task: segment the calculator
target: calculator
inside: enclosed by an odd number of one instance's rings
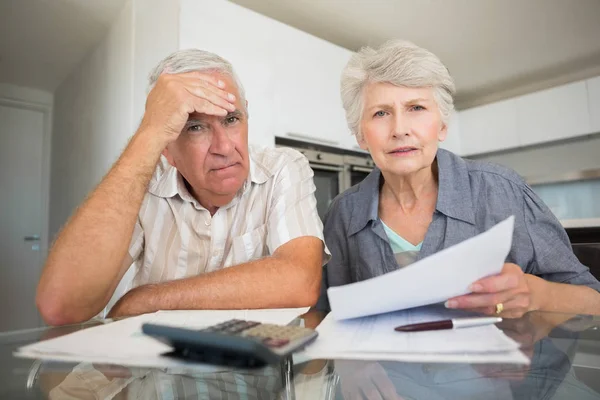
[[[142,325],[142,332],[173,347],[173,351],[164,355],[191,361],[245,368],[259,367],[271,364],[278,364],[295,351],[299,350],[314,340],[318,334],[314,329],[297,326],[268,324],[251,321],[234,319],[198,330],[147,323]]]

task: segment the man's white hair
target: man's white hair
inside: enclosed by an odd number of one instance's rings
[[[390,40],[377,49],[369,47],[364,47],[352,56],[342,73],[341,80],[341,97],[348,125],[352,133],[360,137],[360,122],[363,110],[363,94],[365,86],[369,83],[378,82],[385,82],[400,86],[416,88],[429,87],[433,88],[434,98],[439,108],[443,122],[447,124],[451,113],[454,108],[453,95],[455,91],[455,85],[448,71],[439,58],[429,51],[405,40]]]
[[[158,63],[149,76],[148,92],[152,89],[156,83],[160,75],[164,72],[175,74],[195,71],[204,72],[211,72],[216,71],[229,76],[233,79],[237,87],[241,103],[244,108],[244,112],[247,114],[245,92],[242,84],[232,66],[228,61],[214,53],[198,49],[188,49],[184,50],[179,50],[171,54]]]

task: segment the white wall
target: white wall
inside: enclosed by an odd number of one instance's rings
[[[274,136],[283,136],[290,132],[299,133],[315,140],[327,140],[341,147],[351,147],[356,144],[350,140],[339,93],[339,82],[342,69],[350,57],[352,52],[304,32],[225,0],[180,0],[180,49],[198,48],[216,53],[231,62],[245,87],[249,108],[249,143],[274,147]]]
[[[132,55],[134,65],[133,72],[133,122],[136,128],[143,116],[147,94],[148,78],[151,70],[165,57],[178,49],[179,35],[179,0],[133,0],[133,21],[134,51]]]
[[[133,35],[132,3],[128,2],[111,28],[106,38],[82,62],[59,87],[55,93],[54,120],[53,130],[50,205],[50,237],[53,238],[72,212],[82,201],[92,188],[97,184],[121,151],[133,129],[132,117]]]
[[[138,125],[144,110],[148,75],[158,61],[177,49],[179,31],[178,27],[179,9],[177,0],[130,0],[124,7],[105,38],[83,61],[58,88],[55,94],[55,111],[52,159],[50,237],[54,236],[73,211],[99,182],[119,156]]]

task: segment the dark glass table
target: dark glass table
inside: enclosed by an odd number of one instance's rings
[[[63,335],[96,325],[92,322],[73,326],[0,333],[0,399],[311,399],[595,399],[600,399],[600,317],[538,312],[532,312],[520,319],[504,321],[499,327],[522,345],[522,350],[531,360],[531,365],[418,363],[395,362],[323,360],[303,361],[299,359],[289,360],[280,365],[254,370],[221,370],[209,373],[178,370],[131,368],[116,365],[74,364],[15,358],[12,353],[19,347],[40,340]],[[302,316],[306,326],[316,326],[325,315],[314,310]]]

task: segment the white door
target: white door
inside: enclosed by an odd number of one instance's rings
[[[11,107],[0,104],[0,331],[30,328],[42,325],[35,304],[35,293],[41,270],[41,244],[43,208],[42,178],[44,125],[44,114],[40,111]]]

